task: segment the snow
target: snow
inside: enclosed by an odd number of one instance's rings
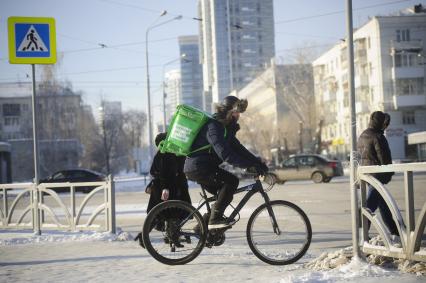
[[[305,273],[297,276],[291,275],[285,278],[280,281],[282,283],[291,283],[314,282],[335,282],[352,281],[357,282],[361,278],[373,279],[382,280],[385,278],[389,279],[392,277],[397,277],[398,273],[394,271],[389,271],[384,269],[364,262],[358,259],[354,259],[347,264],[335,269],[328,271],[323,272],[315,271]]]
[[[307,261],[317,257],[316,251],[308,251],[307,255],[298,262],[287,266],[274,266],[263,263],[252,254],[241,231],[230,231],[227,235],[227,242],[222,246],[211,249],[205,248],[197,259],[184,266],[166,266],[154,260],[145,250],[141,248],[132,240],[135,235],[118,230],[117,235],[106,232],[47,232],[39,236],[35,235],[30,231],[0,231],[0,282],[114,282],[118,281],[129,282],[266,282],[292,283],[313,282],[377,282],[385,280],[389,282],[424,282],[424,277],[401,273],[395,269],[388,269],[354,259],[349,262],[331,270],[318,271],[307,268]]]

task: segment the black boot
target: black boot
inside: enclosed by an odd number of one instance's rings
[[[228,223],[228,219],[223,216],[223,212],[214,208],[212,208],[212,210],[208,225],[208,229],[210,230],[215,229],[223,229],[232,226],[232,224]]]
[[[142,233],[140,232],[134,239],[134,241],[139,241],[139,245],[143,248],[145,248],[142,238]]]
[[[198,236],[201,232],[201,228],[199,224],[197,223],[193,228],[194,234],[195,232]],[[206,224],[208,224],[209,223],[210,213],[206,213],[204,214],[203,215],[203,219]]]

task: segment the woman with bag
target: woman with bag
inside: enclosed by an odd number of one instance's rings
[[[170,200],[179,200],[187,202],[191,204],[190,196],[188,190],[188,185],[186,177],[183,171],[185,160],[185,156],[177,156],[171,153],[162,153],[158,150],[154,157],[151,167],[150,172],[152,179],[146,190],[150,195],[147,211],[148,214],[152,208],[163,201]],[[161,133],[156,136],[155,141],[156,146],[158,146],[160,142],[166,138],[167,134],[165,133]],[[140,245],[143,247],[141,233],[139,233],[135,240],[139,240]],[[161,230],[165,223],[158,223],[156,228]]]

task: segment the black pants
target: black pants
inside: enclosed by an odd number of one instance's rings
[[[194,172],[186,173],[188,179],[196,182],[201,185],[201,187],[207,191],[212,194],[217,195],[217,200],[215,204],[215,209],[222,214],[225,210],[228,205],[232,202],[233,196],[237,188],[238,188],[239,180],[236,176],[229,172],[218,167],[210,172]]]
[[[380,194],[377,190],[371,187],[371,191],[370,194],[367,199],[367,207],[373,212],[378,208],[379,208],[382,218],[385,224],[388,228],[391,234],[395,235],[399,235],[399,233],[396,225],[392,217],[392,216],[391,212],[382,196]],[[370,222],[368,224],[370,228]]]

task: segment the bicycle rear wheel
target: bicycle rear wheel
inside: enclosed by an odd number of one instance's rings
[[[196,258],[202,250],[205,244],[207,231],[207,227],[198,211],[189,204],[182,201],[167,201],[157,205],[150,211],[145,220],[143,227],[142,237],[144,245],[149,254],[163,264],[174,265],[186,264]],[[193,229],[197,226],[199,228]]]
[[[306,252],[309,248],[312,236],[312,231],[310,222],[307,216],[299,207],[292,203],[281,200],[270,201],[270,211],[265,203],[257,208],[250,217],[247,227],[246,233],[249,246],[253,253],[261,260],[269,264],[276,265],[284,265],[293,263],[300,259]],[[273,217],[274,215],[278,227],[274,229],[273,224]]]

